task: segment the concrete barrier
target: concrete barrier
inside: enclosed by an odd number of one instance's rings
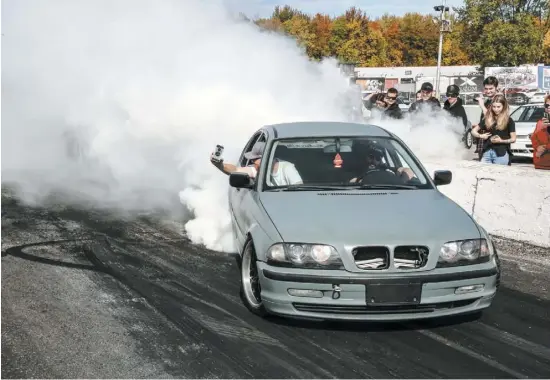
[[[526,167],[493,165],[467,161],[457,162],[424,162],[425,167],[433,174],[434,170],[443,169],[452,170],[454,179],[450,185],[439,187],[440,191],[456,202],[475,218],[490,234],[528,242],[533,244],[550,248],[550,171],[535,170]]]

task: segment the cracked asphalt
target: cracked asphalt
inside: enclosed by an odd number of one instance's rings
[[[548,277],[550,250],[511,240],[496,238],[503,265],[502,286],[491,308],[478,320],[458,319],[417,323],[369,324],[297,322],[278,318],[263,320],[249,313],[239,300],[237,267],[234,257],[192,245],[175,226],[152,216],[131,217],[95,210],[83,210],[66,207],[31,208],[19,204],[12,198],[2,196],[2,378],[407,378],[550,378],[550,302]]]

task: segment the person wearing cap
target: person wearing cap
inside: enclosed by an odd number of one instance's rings
[[[433,110],[441,110],[441,105],[440,101],[436,99],[433,95],[433,85],[428,82],[424,82],[421,87],[421,100],[415,101],[409,108],[409,112],[414,112],[420,110],[426,109]]]
[[[463,102],[459,95],[460,91],[459,87],[453,84],[447,87],[446,94],[447,100],[444,102],[443,109],[448,112],[451,116],[456,117],[461,119],[463,124],[466,129],[468,125],[468,120],[466,112],[463,106]]]
[[[245,153],[243,157],[249,160],[249,165],[242,167],[231,164],[225,163],[223,161],[217,161],[213,159],[213,154],[211,157],[211,163],[224,173],[228,175],[235,172],[247,173],[251,179],[255,179],[261,164],[263,153],[265,149],[265,142],[256,142],[250,151]],[[302,179],[295,167],[292,163],[275,158],[274,157],[271,174],[267,181],[269,186],[282,186],[294,184],[302,184]]]

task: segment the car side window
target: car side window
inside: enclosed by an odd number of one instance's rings
[[[527,107],[519,107],[519,108],[515,110],[511,113],[510,117],[514,122],[518,122],[522,121],[523,115],[526,113]]]
[[[266,142],[266,137],[264,133],[262,132],[257,132],[249,141],[246,146],[241,155],[240,161],[239,162],[239,166],[244,167],[250,164],[249,160],[244,157],[244,154],[251,151],[253,147],[256,142]]]
[[[542,118],[544,113],[544,109],[541,107],[532,107],[532,111],[528,116],[527,122],[536,122]]]

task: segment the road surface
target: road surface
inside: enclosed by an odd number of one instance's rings
[[[210,251],[190,244],[173,224],[164,223],[152,217],[130,218],[102,212],[59,207],[39,208],[24,207],[10,198],[2,198],[2,378],[236,378],[550,378],[550,312],[548,250],[498,238],[503,264],[503,285],[491,308],[478,320],[457,319],[444,322],[383,324],[319,323],[289,321],[280,319],[262,320],[247,311],[238,298],[238,274],[235,259],[230,255]]]

